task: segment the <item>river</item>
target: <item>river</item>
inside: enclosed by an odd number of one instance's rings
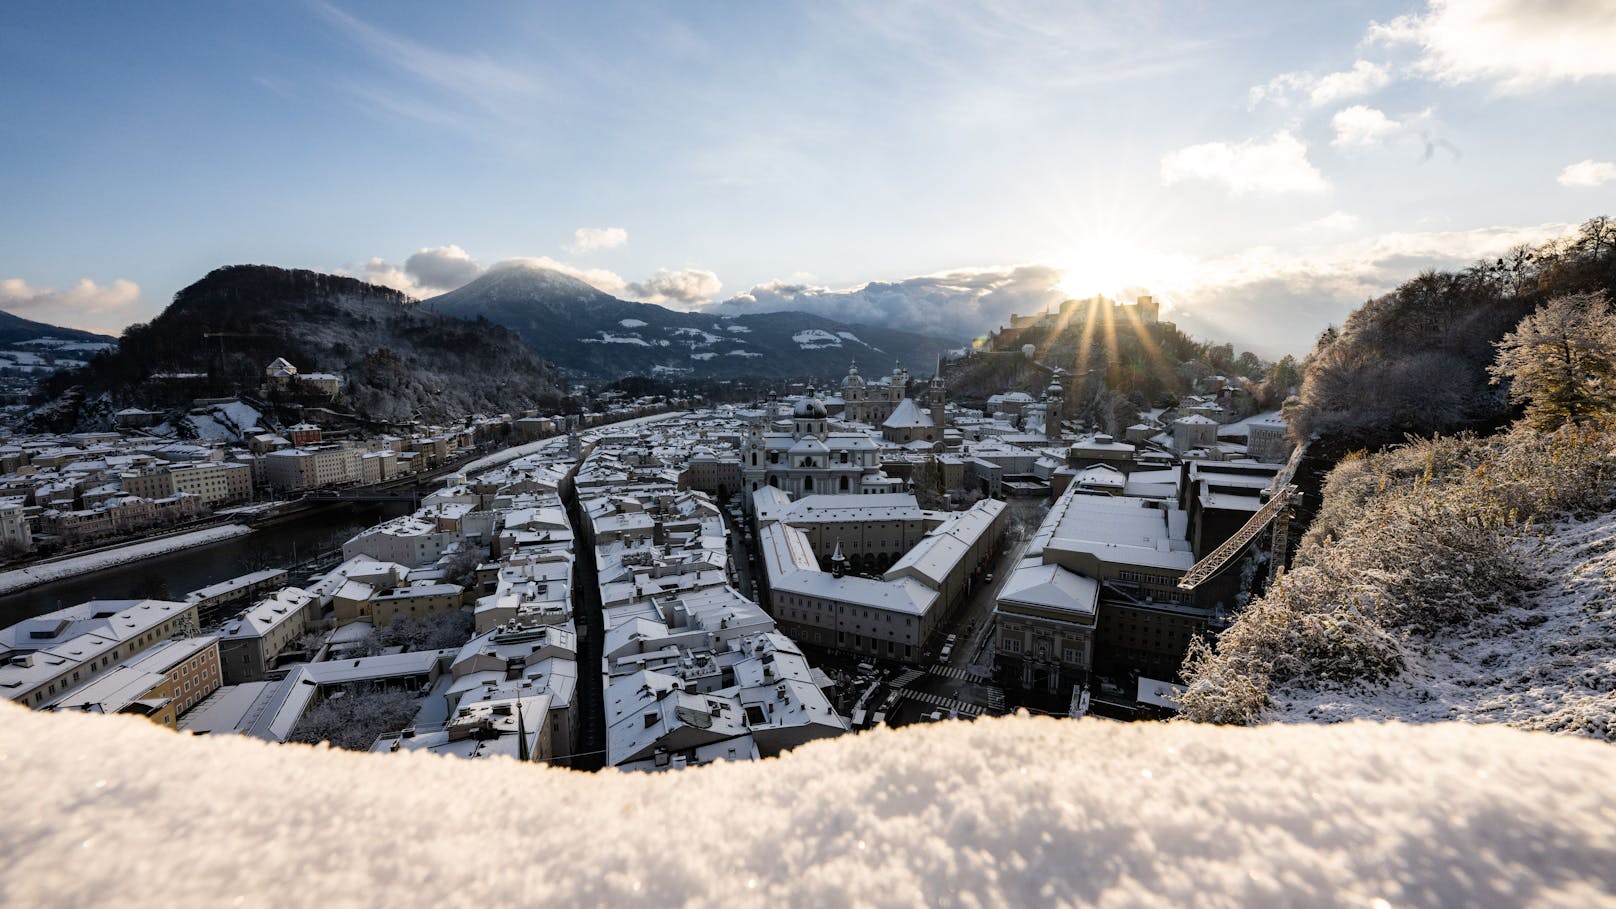
[[[190,591],[258,569],[283,566],[336,547],[363,528],[410,510],[408,502],[340,505],[243,536],[40,585],[0,597],[0,627],[67,606],[93,599],[167,598],[181,599]]]

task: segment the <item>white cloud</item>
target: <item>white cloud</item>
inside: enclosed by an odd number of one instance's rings
[[[20,278],[0,280],[0,308],[26,318],[67,327],[108,324],[90,330],[102,330],[128,320],[115,318],[140,301],[140,287],[134,282],[120,278],[103,287],[86,277],[65,290],[32,286]],[[109,320],[100,317],[109,315],[116,317]]]
[[[1010,314],[1036,312],[1067,297],[1059,287],[1062,271],[1042,263],[1009,267],[965,269],[886,282],[879,281],[842,289],[778,280],[758,285],[721,303],[718,311],[735,313],[798,310],[853,324],[873,324],[961,341],[982,335],[1006,323]]]
[[[585,254],[599,250],[621,247],[627,243],[628,237],[626,229],[617,227],[601,228],[582,227],[575,230],[573,242],[566,245],[564,249],[576,255]]]
[[[1351,70],[1327,74],[1318,78],[1308,72],[1285,73],[1274,77],[1268,84],[1250,89],[1249,100],[1253,108],[1265,100],[1287,105],[1297,96],[1305,96],[1312,106],[1323,106],[1370,94],[1389,84],[1392,78],[1389,66],[1358,59]]]
[[[482,268],[466,251],[456,245],[420,249],[405,261],[404,271],[424,287],[438,289],[442,291],[452,290],[472,281],[482,273]]]
[[[1347,231],[1357,228],[1361,222],[1357,216],[1341,211],[1337,211],[1310,222],[1306,226],[1311,228],[1328,230]]]
[[[1372,238],[1297,248],[1256,247],[1229,257],[1199,262],[1185,270],[1182,280],[1152,288],[1170,303],[1173,319],[1188,332],[1204,338],[1229,340],[1270,356],[1286,353],[1300,354],[1309,349],[1316,334],[1329,324],[1337,324],[1365,300],[1385,293],[1427,269],[1460,269],[1480,260],[1502,256],[1519,245],[1536,245],[1574,232],[1577,226],[1561,222],[1522,227],[1490,227],[1459,231],[1380,234]]]
[[[1321,192],[1329,188],[1321,173],[1307,160],[1307,146],[1288,131],[1281,131],[1265,142],[1250,140],[1239,143],[1213,142],[1192,146],[1163,155],[1160,175],[1165,186],[1189,179],[1199,179],[1223,183],[1232,195],[1252,193]]]
[[[1566,187],[1594,187],[1616,179],[1616,163],[1608,162],[1598,162],[1588,159],[1565,167],[1557,178],[1557,182]]]
[[[1336,135],[1331,145],[1342,146],[1373,146],[1400,128],[1400,123],[1389,118],[1380,110],[1362,105],[1355,105],[1335,113],[1331,122]]]
[[[1329,74],[1319,79],[1309,92],[1309,99],[1314,106],[1323,106],[1373,93],[1391,82],[1390,68],[1358,59],[1352,70]]]
[[[422,248],[407,258],[402,266],[396,265],[380,257],[372,257],[351,270],[358,272],[357,276],[370,283],[393,288],[418,299],[423,299],[441,294],[465,285],[480,275],[484,270],[465,250],[454,244],[432,248]]]
[[[716,274],[703,269],[661,270],[644,281],[632,282],[607,269],[579,267],[547,256],[511,258],[499,261],[485,270],[467,251],[456,245],[419,249],[400,266],[378,256],[339,271],[345,274],[351,273],[368,282],[396,289],[418,299],[426,299],[461,287],[488,271],[513,267],[543,268],[568,275],[611,295],[665,305],[688,307],[710,302],[723,287]]]
[[[722,286],[716,274],[708,270],[689,268],[676,271],[661,269],[653,276],[642,282],[630,282],[625,289],[630,297],[649,303],[694,305],[709,302],[718,294]]]
[[[375,61],[397,71],[402,77],[350,83],[345,86],[372,111],[407,117],[438,126],[454,126],[466,129],[486,129],[485,119],[490,117],[506,126],[523,122],[532,116],[532,105],[546,94],[547,85],[530,60],[497,60],[482,51],[463,54],[442,50],[375,26],[330,4],[314,0],[313,8]]]
[[[1519,91],[1559,82],[1616,75],[1616,5],[1607,0],[1432,0],[1425,14],[1404,15],[1386,23],[1372,23],[1368,40],[1394,44],[1415,44],[1421,49],[1415,70],[1439,81],[1456,84],[1478,81],[1493,81],[1506,90]]]

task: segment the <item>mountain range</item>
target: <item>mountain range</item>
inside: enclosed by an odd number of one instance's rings
[[[961,346],[955,341],[867,325],[851,325],[797,311],[720,316],[622,300],[556,270],[513,264],[490,271],[465,286],[427,301],[422,306],[435,313],[466,319],[483,318],[512,330],[545,358],[576,377],[615,378],[635,374],[666,377],[733,378],[747,376],[771,378],[844,374],[851,360],[880,365],[899,363],[912,370],[930,374],[942,351]]]

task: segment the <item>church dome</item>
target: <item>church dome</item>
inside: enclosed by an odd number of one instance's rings
[[[793,412],[794,417],[800,419],[828,419],[828,412],[823,402],[816,396],[814,388],[810,387],[806,396],[795,404]]]
[[[847,376],[843,379],[842,384],[843,388],[852,387],[864,387],[865,381],[859,373],[856,363],[851,365]]]

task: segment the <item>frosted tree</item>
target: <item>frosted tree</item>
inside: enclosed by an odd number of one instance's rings
[[[1498,343],[1498,358],[1490,370],[1494,383],[1509,380],[1511,401],[1526,404],[1526,420],[1537,429],[1550,430],[1569,422],[1578,423],[1616,415],[1616,316],[1602,291],[1556,297],[1526,317]]]

